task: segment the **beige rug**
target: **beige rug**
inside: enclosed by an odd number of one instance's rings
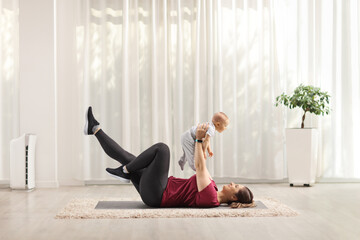
[[[133,218],[197,218],[220,217],[278,217],[276,216],[288,217],[297,216],[298,213],[277,200],[270,198],[262,198],[254,199],[262,202],[267,208],[263,209],[241,208],[237,209],[225,208],[210,208],[206,209],[192,208],[172,208],[140,209],[95,209],[95,207],[99,201],[137,201],[140,199],[108,199],[72,199],[63,209],[59,211],[55,218],[60,219],[110,219]]]

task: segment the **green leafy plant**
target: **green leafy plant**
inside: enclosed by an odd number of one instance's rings
[[[317,115],[322,115],[330,113],[329,103],[330,95],[326,92],[321,92],[319,88],[312,86],[305,86],[301,83],[294,91],[293,95],[289,96],[284,93],[277,97],[276,96],[276,101],[275,106],[282,105],[289,107],[291,109],[298,107],[303,109],[304,113],[302,117],[302,121],[301,128],[305,128],[304,127],[305,116],[307,112],[313,113]]]

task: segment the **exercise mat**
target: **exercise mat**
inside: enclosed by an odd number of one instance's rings
[[[151,207],[149,207],[146,205],[141,201],[99,201],[95,207],[95,209],[151,209]],[[255,201],[256,205],[256,207],[250,208],[248,209],[266,209],[267,207],[260,201]],[[225,204],[223,204],[218,207],[219,208],[229,208],[229,205]]]
[[[66,206],[58,212],[55,218],[60,219],[111,219],[134,218],[187,218],[234,217],[275,217],[279,216],[286,217],[298,216],[297,212],[286,205],[275,199],[265,197],[254,199],[258,207],[252,208],[239,208],[233,209],[226,205],[221,205],[221,207],[209,208],[152,208],[148,207],[141,202],[140,199],[97,199],[81,198],[70,200]]]

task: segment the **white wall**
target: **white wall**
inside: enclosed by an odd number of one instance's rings
[[[20,134],[27,133],[32,133],[37,135],[36,157],[36,187],[58,187],[57,168],[56,104],[54,41],[54,1],[44,0],[19,0],[19,104]]]
[[[79,91],[80,85],[78,77],[76,53],[76,29],[74,29],[76,21],[76,9],[77,5],[71,0],[62,0],[57,2],[57,82],[58,136],[58,179],[60,185],[83,185],[83,171],[82,160],[83,156],[81,150],[84,137],[82,126],[79,122],[83,122],[85,113],[81,103],[82,96]]]
[[[36,158],[36,187],[56,187],[60,185],[83,185],[82,157],[81,146],[83,137],[82,128],[79,124],[79,117],[83,118],[84,112],[79,108],[82,97],[79,93],[79,84],[76,67],[76,31],[74,27],[76,20],[75,8],[79,5],[74,4],[71,0],[54,1],[44,0],[19,0],[19,73],[19,102],[20,134],[27,133],[33,133],[37,135]],[[55,27],[54,18],[58,18]]]
[[[32,133],[37,135],[36,156],[36,187],[57,187],[61,185],[83,185],[82,156],[81,147],[83,140],[82,128],[79,124],[79,118],[84,119],[84,112],[81,108],[82,96],[79,92],[80,86],[77,73],[76,44],[76,31],[74,27],[76,20],[76,9],[78,5],[69,0],[56,1],[42,0],[19,0],[19,96],[20,135],[24,133]],[[55,27],[54,18],[58,18]]]

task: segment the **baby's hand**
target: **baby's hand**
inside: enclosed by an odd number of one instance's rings
[[[207,148],[207,150],[209,154],[210,157],[213,157],[213,153],[210,147],[210,143]]]
[[[213,155],[213,151],[212,153],[210,146],[210,142],[208,141],[204,141],[202,146],[203,148],[204,155],[205,159],[207,158],[206,154],[206,150],[211,158]]]

